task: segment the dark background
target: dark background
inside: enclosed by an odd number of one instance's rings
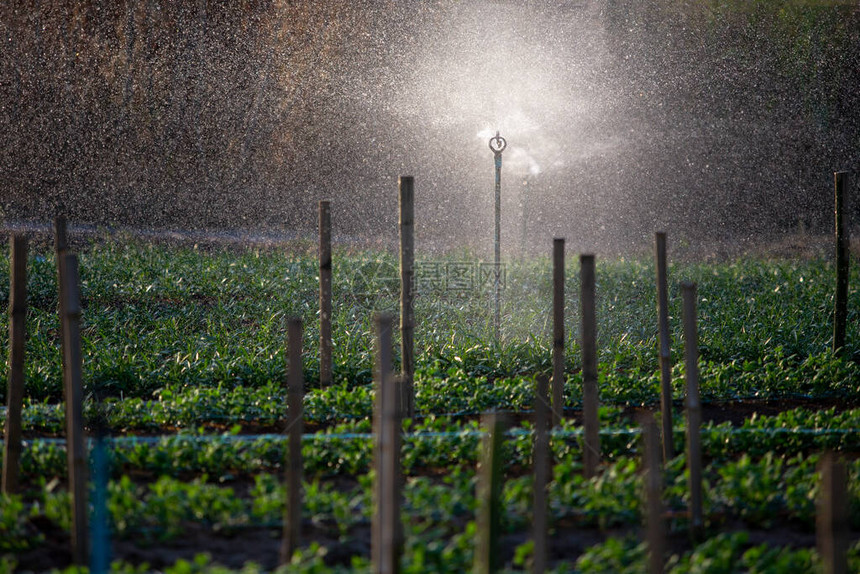
[[[481,130],[502,129],[509,142],[503,178],[505,242],[515,245],[522,234],[542,247],[551,235],[565,235],[577,246],[636,245],[662,227],[681,241],[724,240],[794,232],[824,233],[832,224],[833,170],[856,170],[860,156],[860,10],[856,2],[631,0],[427,2],[319,0],[312,2],[131,0],[124,2],[6,0],[0,8],[0,131],[2,135],[0,207],[6,222],[46,222],[61,210],[74,222],[105,226],[220,230],[255,229],[310,236],[316,228],[316,201],[332,198],[335,227],[342,238],[395,234],[397,176],[416,175],[418,242],[475,245],[491,238],[492,158]]]

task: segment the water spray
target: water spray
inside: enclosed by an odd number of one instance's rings
[[[495,221],[494,244],[494,279],[495,301],[494,334],[497,341],[499,340],[500,326],[500,298],[501,286],[500,275],[501,271],[500,258],[500,241],[501,179],[502,153],[505,149],[507,145],[506,141],[497,130],[496,135],[489,140],[489,147],[494,154],[495,176]]]

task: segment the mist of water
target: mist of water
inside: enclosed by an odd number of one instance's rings
[[[0,27],[5,46],[0,57],[0,127],[6,135],[0,161],[6,183],[0,194],[3,219],[45,221],[62,209],[75,221],[98,225],[261,230],[312,235],[317,199],[332,198],[337,237],[368,237],[396,235],[396,179],[401,174],[416,175],[418,242],[427,245],[491,245],[493,159],[486,142],[498,130],[508,141],[503,170],[503,248],[512,255],[524,247],[546,249],[552,236],[566,236],[574,249],[624,249],[647,244],[654,229],[666,229],[680,241],[744,240],[798,229],[826,231],[831,219],[832,170],[856,169],[860,153],[860,11],[852,4],[804,2],[694,4],[670,0],[641,3],[625,0],[487,0],[422,3],[328,0],[304,4],[272,0],[230,5],[133,0],[115,7],[86,2],[50,3],[21,0],[0,7]]]

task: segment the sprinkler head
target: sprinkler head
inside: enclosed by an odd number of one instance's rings
[[[506,147],[507,143],[505,138],[501,137],[499,131],[497,131],[496,135],[489,140],[489,146],[491,150],[494,154],[498,155],[502,153]]]

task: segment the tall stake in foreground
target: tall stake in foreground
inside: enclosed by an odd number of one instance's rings
[[[824,573],[829,574],[848,574],[847,553],[849,541],[847,471],[845,464],[835,459],[834,453],[826,453],[819,462],[819,470],[821,478],[819,496],[817,501],[816,528],[817,546],[824,565]]]
[[[702,419],[698,374],[697,300],[697,287],[695,283],[685,282],[682,286],[684,335],[685,339],[685,368],[687,388],[686,406],[687,422],[687,462],[689,474],[690,502],[690,519],[691,535],[694,540],[702,540],[704,531],[702,483],[702,455],[700,431]]]
[[[534,468],[533,507],[533,534],[534,546],[532,574],[541,574],[546,570],[548,555],[548,502],[547,489],[550,478],[551,471],[549,441],[549,429],[551,421],[547,378],[541,374],[537,379],[535,406],[533,461]]]
[[[18,491],[19,464],[21,449],[21,419],[25,384],[24,373],[24,362],[26,327],[27,297],[27,238],[20,235],[11,235],[9,315],[9,362],[4,450],[2,473],[2,493],[12,494]]]
[[[644,447],[645,491],[646,513],[645,530],[648,547],[648,574],[660,574],[664,573],[665,526],[663,518],[663,503],[662,499],[663,485],[662,466],[660,462],[660,447],[656,423],[651,415],[646,415],[642,421],[642,430]]]
[[[320,385],[324,387],[333,384],[333,371],[332,310],[332,268],[331,233],[331,219],[330,202],[322,199],[319,203],[319,296],[320,318]]]
[[[564,251],[565,239],[556,237],[553,241],[553,355],[552,359],[553,365],[552,392],[552,422],[553,426],[559,425],[563,416],[564,400],[564,347],[565,341],[564,318],[564,294],[565,272]]]
[[[483,440],[479,471],[477,532],[478,538],[474,568],[475,574],[490,574],[498,570],[501,565],[499,541],[503,508],[501,502],[503,467],[501,448],[508,423],[504,415],[497,413],[488,413],[481,418],[487,433]]]
[[[288,446],[286,470],[287,498],[281,552],[281,564],[288,564],[293,554],[299,547],[301,534],[302,504],[302,459],[303,409],[304,387],[302,362],[301,358],[303,334],[302,321],[298,318],[291,318],[288,323],[288,401],[287,422]]]
[[[89,553],[88,531],[87,470],[88,459],[83,424],[83,413],[82,364],[80,330],[80,303],[78,277],[78,261],[76,255],[65,255],[61,263],[64,274],[64,284],[61,289],[64,299],[62,307],[65,313],[63,320],[64,362],[64,384],[66,407],[66,431],[69,490],[72,496],[71,500],[72,520],[71,536],[72,556],[75,564],[82,566],[87,564]]]
[[[597,382],[598,378],[597,366],[595,293],[596,289],[595,274],[595,255],[581,255],[581,307],[582,329],[581,335],[582,357],[584,438],[584,474],[587,479],[595,475],[601,458],[599,438],[599,426],[598,407],[599,399]]]
[[[655,247],[657,298],[658,330],[659,358],[661,386],[661,412],[663,456],[664,463],[668,463],[674,456],[672,413],[672,397],[670,343],[668,312],[667,262],[666,249],[666,232],[656,232],[655,237]]]
[[[845,344],[847,319],[847,305],[849,281],[849,266],[850,262],[849,241],[846,218],[844,214],[844,200],[847,187],[848,174],[844,172],[836,172],[834,176],[835,184],[835,226],[837,275],[836,284],[834,321],[833,353],[841,352]]]
[[[386,314],[375,318],[377,338],[375,378],[376,398],[374,413],[374,433],[376,437],[374,464],[376,473],[374,488],[375,510],[372,523],[371,555],[374,572],[378,574],[395,574],[399,572],[403,540],[400,518],[401,495],[400,454],[401,420],[397,387],[392,369],[392,318]]]
[[[404,416],[411,417],[414,413],[414,291],[415,286],[414,263],[414,177],[401,175],[399,183],[400,198],[399,202],[400,212],[400,269],[401,289],[400,312],[401,348],[401,375],[400,380],[401,406]]]

